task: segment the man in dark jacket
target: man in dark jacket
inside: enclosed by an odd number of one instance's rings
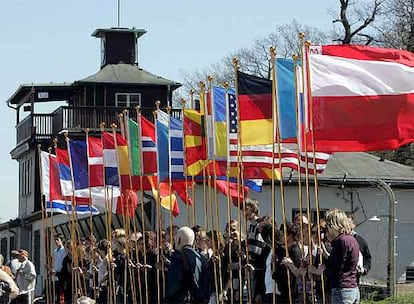
[[[357,268],[357,274],[358,286],[359,284],[360,278],[361,276],[365,276],[369,271],[371,267],[371,261],[372,257],[367,243],[365,239],[355,231],[354,230],[356,226],[355,223],[355,218],[354,214],[350,213],[351,214],[347,213],[348,219],[350,223],[352,230],[351,235],[357,240],[359,247],[359,251],[361,255],[360,260],[362,256],[362,263],[359,261]]]
[[[210,281],[207,262],[201,255],[192,248],[195,237],[193,230],[188,227],[182,227],[177,232],[175,239],[175,250],[171,257],[171,263],[169,267],[168,266],[166,289],[166,299],[167,303],[175,304],[190,303],[207,303],[210,297],[210,293],[209,283]]]

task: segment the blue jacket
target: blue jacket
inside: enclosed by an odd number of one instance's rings
[[[204,282],[206,274],[206,269],[208,269],[207,263],[204,257],[203,257],[190,246],[184,246],[181,251],[176,250],[171,256],[171,263],[168,268],[166,286],[166,303],[177,304],[189,303],[188,298],[190,294],[192,300],[190,303],[203,303],[203,301],[195,301],[195,299],[200,298],[200,293],[202,298],[208,298],[210,294],[209,290],[206,290]],[[185,255],[187,266],[183,259],[183,255]],[[202,274],[204,278],[200,278]]]

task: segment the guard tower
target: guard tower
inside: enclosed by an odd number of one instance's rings
[[[141,29],[111,28],[94,30],[92,36],[101,39],[101,68],[94,74],[71,83],[21,84],[5,103],[16,112],[16,146],[9,154],[19,163],[19,218],[2,225],[11,232],[7,240],[0,243],[0,252],[8,252],[15,248],[25,248],[29,250],[41,276],[45,273],[41,263],[43,234],[41,226],[41,208],[40,179],[37,146],[40,144],[44,150],[53,145],[52,140],[63,132],[68,132],[72,138],[81,135],[87,127],[98,133],[100,122],[109,124],[117,121],[119,113],[125,110],[135,113],[135,106],[141,106],[141,114],[152,120],[156,100],[160,100],[165,107],[172,98],[172,94],[181,84],[153,74],[141,68],[138,63],[138,39],[147,32]],[[47,113],[39,113],[35,111],[36,105],[58,101],[64,104]],[[100,216],[94,216],[94,234],[99,238],[104,237],[105,230],[104,222]],[[69,230],[67,220],[55,220],[55,230],[50,233],[61,233],[69,238]],[[88,225],[80,220],[79,225],[82,236],[87,236],[90,232]],[[152,219],[151,208],[147,207],[145,216],[149,218],[145,222],[150,224]],[[123,222],[114,215],[114,225],[118,226]],[[171,113],[177,116],[182,111],[178,108]],[[137,207],[138,224],[142,215]],[[45,277],[41,277],[37,282],[43,284]],[[37,286],[38,290],[44,286]]]

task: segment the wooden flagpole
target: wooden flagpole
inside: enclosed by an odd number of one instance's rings
[[[147,257],[145,237],[146,231],[146,222],[145,218],[146,216],[144,206],[144,189],[143,184],[144,172],[143,159],[142,132],[141,117],[140,108],[138,105],[136,108],[136,112],[137,118],[136,116],[138,127],[138,137],[140,156],[140,166],[141,174],[140,178],[141,208],[141,215],[143,246],[144,273],[145,293],[145,303],[148,304],[149,299],[148,298],[148,277]],[[142,298],[142,295],[139,296]],[[139,262],[138,257],[137,260]],[[137,254],[138,256],[138,249]],[[140,291],[141,294],[141,288]]]
[[[162,227],[161,210],[161,202],[159,174],[158,151],[157,152],[157,157],[158,187],[157,192],[158,190],[158,201],[156,205],[157,209],[156,211],[157,213],[157,247],[158,251],[157,258],[157,265],[160,265],[161,260],[161,255],[163,255],[161,248]],[[159,267],[157,267],[157,294],[158,304],[162,303],[161,302],[161,290],[159,282],[160,284],[161,274],[162,276],[162,281],[164,282],[164,273],[163,271],[160,275],[160,271]],[[156,101],[156,110],[154,113],[154,117],[155,133],[157,133],[157,124],[156,122],[160,105],[160,101]],[[157,146],[158,144],[158,137],[157,139]],[[164,289],[164,284],[163,285],[163,291]]]
[[[242,136],[240,128],[240,118],[239,107],[237,106],[237,125],[238,123],[237,132],[238,151],[237,156],[237,181],[238,191],[240,191],[240,179],[243,175],[242,156],[242,149],[241,136]],[[239,100],[238,80],[239,62],[237,58],[233,58],[233,64],[235,71],[235,86],[237,105]],[[248,299],[249,303],[252,303],[251,282],[251,273],[248,269],[247,271]],[[246,236],[248,236],[248,231],[247,220],[244,215],[243,219]],[[247,264],[249,264],[249,257],[247,239],[245,243],[246,247],[246,254]],[[238,201],[239,213],[241,208],[240,194],[239,192]],[[246,214],[246,205],[243,201],[243,213]],[[240,221],[240,236],[241,234],[241,227],[242,223]],[[238,217],[241,218],[241,213]]]
[[[311,78],[309,64],[308,60],[301,60],[306,62],[305,70],[307,75],[305,75],[307,83],[307,90],[306,94],[309,96],[307,100],[309,104],[309,122],[311,134],[311,138],[313,158],[313,165],[314,175],[313,173],[314,181],[314,189],[316,212],[317,225],[318,241],[318,246],[321,246],[321,241],[320,218],[320,207],[318,185],[318,175],[316,159],[316,146],[314,134],[313,117],[313,108],[312,93],[310,85],[311,81],[310,76]],[[326,302],[325,296],[324,281],[324,277],[322,274],[321,278],[322,282],[322,296],[323,304]],[[302,56],[307,57],[307,53],[311,42],[306,41],[305,44],[305,52]],[[322,255],[319,255],[320,259],[320,263],[322,264]]]
[[[39,166],[40,190],[41,207],[42,213],[42,217],[41,222],[42,232],[44,235],[44,250],[45,254],[44,256],[45,260],[46,278],[46,298],[47,302],[51,301],[55,301],[54,297],[51,293],[51,286],[54,282],[51,278],[51,269],[55,266],[50,264],[50,258],[49,260],[50,253],[49,249],[50,245],[49,238],[48,236],[49,232],[47,229],[47,224],[44,220],[47,218],[46,207],[45,209],[46,202],[44,194],[43,185],[42,157],[41,152],[42,152],[40,143],[37,147],[38,159]],[[50,155],[50,150],[49,153]]]
[[[185,185],[185,197],[186,203],[185,201],[186,207],[186,224],[189,228],[190,226],[190,207],[188,203],[188,184],[187,167],[186,152],[185,139],[183,135],[183,145],[184,151],[183,156],[184,154],[184,168],[183,166]],[[184,112],[186,101],[183,97],[180,101],[181,103],[181,113],[183,124],[183,132],[184,134],[185,122],[185,117]]]
[[[208,124],[209,117],[208,108],[209,110],[208,101],[208,97],[212,98],[211,97],[212,91],[212,83],[213,79],[212,76],[208,76],[208,87],[207,87],[209,96],[205,95],[204,104],[204,109],[205,117],[204,115],[205,122],[206,148],[206,152],[207,162],[206,167],[208,182],[208,198],[210,210],[211,232],[212,243],[213,257],[213,266],[214,282],[216,293],[216,303],[219,303],[219,295],[220,291],[219,286],[219,273],[217,273],[217,269],[216,265],[220,258],[217,248],[215,239],[219,236],[214,234],[220,230],[215,229],[213,213],[213,200],[212,191],[213,187],[208,161],[209,163],[209,151],[212,147],[209,146],[209,140],[210,136],[209,132],[213,131],[209,127],[209,122]],[[217,256],[218,260],[216,262],[215,257]],[[213,164],[215,162],[213,158]],[[215,185],[215,180],[213,180],[213,181]]]
[[[308,245],[307,243],[308,248],[309,264],[313,266],[312,246],[311,237],[311,227],[309,227],[311,223],[311,201],[310,192],[309,169],[309,163],[308,149],[307,145],[308,145],[306,133],[306,129],[304,138],[303,136],[304,141],[303,145],[305,154],[305,176],[307,203],[308,232],[307,239],[308,237]],[[303,61],[305,55],[303,51],[304,45],[304,34],[299,32],[299,37],[301,50],[302,64],[302,89],[306,101],[309,98],[308,94],[307,81],[305,73],[306,73],[305,68]],[[314,304],[314,291],[312,287],[312,304]],[[313,279],[312,282],[313,284]]]
[[[286,257],[289,257],[289,253],[287,241],[287,223],[285,201],[285,197],[283,180],[282,167],[281,142],[280,131],[280,127],[278,97],[276,69],[275,61],[276,57],[276,49],[273,47],[270,48],[270,53],[272,60],[272,99],[274,118],[273,117],[274,123],[276,136],[276,140],[278,149],[278,157],[279,171],[281,175],[279,181],[281,200],[282,221],[283,221],[284,232],[285,253]],[[289,294],[289,302],[292,303],[292,294],[290,280],[290,273],[287,269],[288,284]]]
[[[209,228],[208,215],[207,194],[207,189],[206,178],[207,180],[206,172],[206,168],[207,167],[203,166],[203,196],[204,216],[204,228],[205,228],[207,232]],[[204,82],[200,81],[199,84],[199,91],[200,103],[203,99],[204,104],[206,103],[205,84]],[[204,119],[204,137],[206,134],[206,113],[204,113],[204,117],[201,118]],[[200,112],[205,111],[205,109],[202,109],[202,105],[200,104]],[[206,148],[206,156],[208,157],[208,153],[207,148]],[[207,147],[207,143],[208,139],[206,137],[206,146]]]
[[[192,182],[191,197],[193,203],[192,208],[192,225],[195,226],[196,224],[196,208],[195,195],[196,187],[194,175],[192,175],[191,178]],[[194,90],[190,90],[190,97],[191,109],[195,110],[194,103]]]
[[[223,85],[225,90],[226,112],[226,118],[227,140],[226,175],[228,193],[227,194],[227,212],[228,246],[228,250],[229,262],[227,266],[229,270],[230,286],[230,303],[234,303],[233,271],[232,252],[231,225],[231,209],[230,186],[230,163],[229,156],[230,158],[229,137],[229,116],[229,106],[228,93],[229,83],[225,82]],[[239,267],[239,295],[242,290],[242,267],[241,254],[238,255]],[[241,250],[241,243],[239,239],[239,250]],[[240,208],[238,208],[239,219],[240,221]],[[241,223],[239,221],[239,228]],[[241,235],[240,233],[239,238],[240,240]],[[238,232],[241,233],[241,231]]]
[[[136,304],[136,292],[135,275],[134,268],[129,266],[133,265],[132,261],[131,252],[132,237],[131,228],[131,219],[133,222],[134,234],[136,233],[135,216],[135,209],[133,216],[131,213],[131,209],[129,196],[130,191],[133,191],[132,178],[132,172],[131,168],[132,164],[131,157],[131,149],[129,141],[130,136],[129,132],[128,111],[124,110],[120,116],[121,134],[127,141],[128,145],[128,151],[129,173],[128,187],[125,200],[126,200],[126,206],[128,210],[124,210],[124,217],[126,222],[125,249],[126,258],[125,265],[125,272],[129,272],[130,281],[131,289],[132,303]],[[124,285],[124,301],[126,304],[128,293],[127,281],[125,278]],[[141,290],[141,281],[138,275],[138,286]],[[118,160],[119,163],[119,157]]]
[[[305,256],[304,249],[303,221],[303,208],[302,185],[301,160],[301,116],[301,109],[299,92],[299,88],[297,70],[297,66],[298,56],[294,55],[292,58],[294,62],[294,73],[295,89],[296,97],[295,95],[296,109],[296,113],[297,145],[298,177],[298,193],[300,224],[300,237],[302,258]],[[306,304],[306,293],[303,293],[302,301]],[[302,277],[302,283],[304,287],[306,282],[305,277]]]

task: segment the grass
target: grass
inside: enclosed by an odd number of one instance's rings
[[[414,302],[414,294],[410,294],[410,295],[399,296],[394,298],[388,298],[384,300],[379,301],[369,300],[365,300],[361,301],[361,304],[413,304]]]

